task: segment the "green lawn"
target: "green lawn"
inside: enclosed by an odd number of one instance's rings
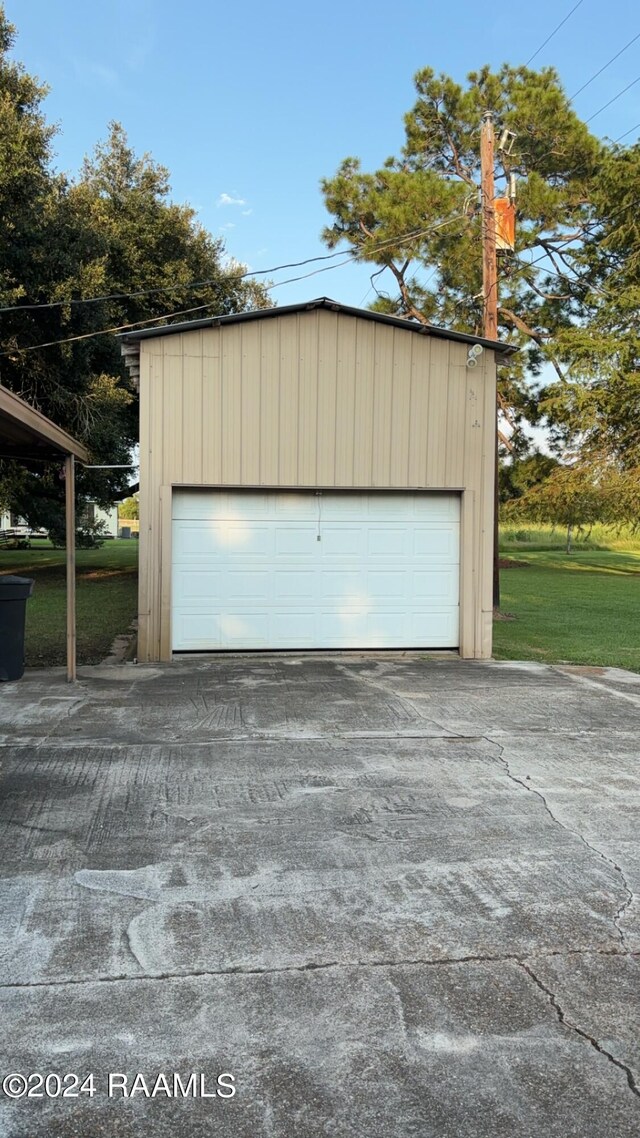
[[[113,640],[118,634],[126,632],[137,611],[137,541],[115,539],[106,542],[99,550],[77,550],[77,626],[78,662],[86,664],[99,662],[109,654]],[[30,550],[0,551],[0,573],[10,573],[35,578],[34,593],[27,603],[26,644],[25,649],[27,667],[41,667],[64,664],[66,657],[65,551],[52,548],[48,543],[35,542]]]
[[[515,615],[515,620],[494,622],[494,653],[497,659],[523,659],[623,667],[640,672],[640,539],[627,535],[611,538],[598,534],[598,540],[568,556],[560,549],[562,534],[530,530],[522,541],[507,532],[503,546],[503,556],[527,563],[526,567],[501,571],[501,610]],[[81,663],[97,663],[108,655],[114,638],[127,630],[137,611],[137,540],[107,541],[100,550],[78,551],[77,593],[78,657]],[[36,584],[27,608],[26,658],[28,666],[49,666],[65,662],[65,621],[64,552],[43,544],[27,551],[0,551],[0,572],[34,577]],[[601,548],[608,539],[610,549]]]
[[[566,529],[549,525],[531,524],[518,525],[511,522],[500,521],[500,547],[502,551],[512,553],[519,551],[537,552],[566,549]],[[614,527],[597,524],[588,529],[574,531],[572,542],[575,551],[640,552],[640,533],[632,530],[630,526]]]
[[[581,550],[569,556],[558,549],[531,550],[532,538],[527,542],[504,542],[503,556],[525,562],[528,567],[501,570],[501,611],[515,615],[516,620],[494,622],[494,654],[497,659],[521,659],[621,667],[640,672],[640,549],[638,539],[622,538],[619,543],[623,548]]]

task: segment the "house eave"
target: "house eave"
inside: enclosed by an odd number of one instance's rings
[[[281,307],[254,310],[222,316],[211,316],[196,320],[141,329],[120,334],[121,348],[126,368],[136,388],[139,384],[140,365],[139,360],[140,344],[143,340],[185,333],[206,328],[216,328],[239,323],[268,319],[322,309],[352,317],[390,325],[412,333],[473,345],[480,345],[504,360],[518,350],[514,345],[418,322],[404,318],[346,305],[326,297],[322,297],[309,301]]]

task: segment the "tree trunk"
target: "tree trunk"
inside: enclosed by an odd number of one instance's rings
[[[570,523],[567,527],[566,554],[572,554],[572,535],[573,527]]]

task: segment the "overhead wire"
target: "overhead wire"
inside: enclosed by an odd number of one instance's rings
[[[118,292],[90,298],[73,298],[27,305],[18,304],[0,307],[0,313],[21,312],[98,303],[117,300],[127,300],[170,292],[198,290],[218,284],[220,280],[209,279],[200,281],[141,289],[134,292]],[[229,276],[229,281],[238,281],[259,276],[266,276],[290,268],[302,267],[307,264],[347,257],[334,268],[358,259],[358,251],[339,251],[287,263],[260,270],[252,270]],[[635,42],[640,38],[640,31],[630,40],[571,96],[571,100],[584,90]],[[529,64],[564,25],[584,0],[579,0],[530,57],[525,66]],[[124,325],[119,325],[115,331],[161,319],[170,319],[175,315],[186,315],[210,306],[209,304]],[[372,247],[374,252],[402,241],[411,240],[426,234],[432,230],[415,230]],[[38,347],[47,347],[110,332],[113,328],[37,345],[32,345],[15,351],[34,350]],[[640,75],[584,121],[588,123],[640,81]],[[267,286],[267,290],[303,279],[316,274],[312,273]],[[638,123],[613,141],[618,142],[640,127]],[[10,351],[0,355],[14,354]],[[363,299],[370,293],[370,288]]]
[[[583,0],[578,0],[578,1],[557,26],[553,30],[525,63],[527,67],[536,57],[564,25],[578,8],[582,5]]]
[[[103,335],[114,334],[134,329],[143,324],[152,324],[162,320],[172,319],[179,316],[190,315],[210,308],[213,301],[204,304],[143,319],[125,324],[97,330],[47,342],[8,349],[0,353],[0,356],[11,356],[54,346],[58,346]],[[278,282],[266,287],[266,291],[316,275],[350,262],[346,260],[335,265],[315,270],[310,273]]]
[[[536,272],[544,272],[549,276],[566,281],[573,286],[580,285],[587,282],[582,281],[576,276],[573,280],[565,273],[558,272],[554,267],[553,271],[548,268],[536,268]],[[525,268],[535,268],[543,261],[552,259],[549,253],[545,253],[531,261],[525,261],[520,254],[515,254],[515,259]],[[600,285],[592,283],[587,285],[585,295],[591,292],[597,293],[608,299],[615,294],[609,289],[604,288]],[[619,213],[623,214],[630,209],[640,208],[640,200],[628,203]],[[561,249],[565,248],[576,239],[571,237],[554,248],[553,253],[559,253]],[[593,243],[594,246],[600,246],[609,236],[608,234]]]
[[[129,331],[144,324],[151,325],[163,320],[171,320],[180,316],[191,315],[211,307],[212,300],[204,304],[145,318],[140,320],[42,343],[8,349],[0,353],[0,358],[84,340],[99,336]],[[288,284],[297,282],[354,262],[355,253],[348,252],[341,262],[265,286],[265,291],[270,291]],[[417,230],[374,246],[370,251],[376,251],[405,240],[413,239],[439,230],[466,216],[464,213],[452,217],[443,222],[424,230]],[[549,260],[549,254],[545,252],[539,257],[529,262],[524,261],[520,255],[516,255],[523,267],[531,268],[545,260]],[[572,243],[576,238],[571,237],[558,245],[554,251],[558,251]],[[302,265],[329,258],[323,257],[309,258],[296,264]],[[621,212],[640,206],[640,201],[627,204]],[[604,291],[595,286],[591,286],[597,291]],[[432,278],[435,268],[427,279]],[[563,276],[561,274],[553,273],[549,275]]]
[[[615,102],[640,81],[640,74],[607,102],[585,120],[584,119],[586,125]]]
[[[220,283],[219,278],[150,288],[128,293],[119,292],[91,298],[77,298],[26,305],[1,306],[0,313],[20,312],[118,300],[136,299],[140,297],[169,292],[196,290]],[[210,300],[208,303],[104,329],[97,330],[39,344],[17,347],[0,352],[0,356],[8,356],[129,330],[139,326],[194,313],[212,307]],[[228,280],[235,281],[272,274],[285,269],[345,257],[340,263],[265,286],[266,291],[305,279],[358,260],[358,251],[339,250],[333,253],[306,258],[300,261],[286,263],[263,270],[252,270],[229,276]],[[463,212],[435,226],[411,231],[373,246],[369,251],[376,252],[393,245],[428,235],[465,216]],[[639,32],[570,98],[580,93],[629,47],[640,37]],[[526,66],[532,61],[567,21],[583,1],[576,4],[528,60]],[[594,118],[640,81],[640,75],[585,121],[587,122]],[[546,252],[540,257],[525,263],[519,255],[518,259],[525,267],[532,267],[550,256]],[[637,128],[633,127],[617,138],[616,143]],[[575,239],[571,238],[556,247],[560,250]],[[370,286],[363,301],[371,290]]]
[[[208,279],[180,284],[153,287],[132,292],[117,292],[96,297],[82,298],[74,298],[31,304],[18,304],[10,306],[0,307],[0,313],[19,312],[70,306],[85,305],[116,300],[126,300],[164,293],[196,290],[218,284],[220,279]],[[346,255],[357,260],[357,253],[339,250],[330,254],[314,256],[297,262],[286,263],[261,270],[250,270],[226,277],[228,281],[238,281],[259,276],[267,276],[286,269],[302,267],[308,264],[332,260]],[[416,229],[374,246],[373,252],[401,242],[416,239],[431,232],[434,227],[427,229]]]
[[[576,91],[570,96],[570,100],[574,99],[580,94],[614,62],[634,43],[640,38],[640,31],[630,40],[596,72]]]
[[[628,135],[637,130],[640,130],[640,121],[616,138],[614,141],[616,143],[620,141]]]
[[[188,315],[210,308],[213,301],[204,304],[143,319],[116,326],[92,331],[42,343],[7,349],[0,353],[0,357],[12,356],[50,347],[63,345],[102,335],[113,334],[131,330],[143,324],[152,324],[162,320],[170,320],[180,316]],[[357,253],[341,251],[331,256],[343,256],[344,260],[336,264],[317,269],[305,274],[273,283],[264,287],[266,292],[287,284],[294,283],[348,264],[352,264],[357,257]],[[426,229],[414,231],[372,247],[369,251],[374,252],[387,247],[441,230],[455,221],[460,220],[466,215],[461,213]],[[297,264],[303,265],[330,258],[323,256],[315,258],[309,258]]]
[[[596,79],[602,74],[631,46],[640,38],[640,31],[627,42],[570,96],[570,102],[584,91]],[[569,19],[581,4],[583,0],[579,0],[530,57],[524,66],[529,65]],[[584,121],[588,123],[620,98],[640,80],[640,75]],[[619,141],[637,128],[633,127],[614,141]]]

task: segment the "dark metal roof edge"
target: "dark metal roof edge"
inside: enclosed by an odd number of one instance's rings
[[[45,451],[57,459],[60,455],[72,455],[85,463],[89,461],[89,452],[86,446],[41,412],[8,388],[0,383],[0,412],[9,422],[17,425],[19,429],[36,440],[33,457],[41,457]],[[30,449],[30,444],[18,442],[18,448]]]
[[[286,306],[254,310],[222,316],[213,316],[185,322],[121,333],[118,337],[125,343],[134,343],[144,339],[176,334],[205,328],[222,326],[252,320],[270,318],[322,308],[354,317],[387,324],[415,333],[470,344],[478,344],[506,357],[519,350],[514,345],[475,336],[376,312],[343,304],[326,297],[322,297],[306,302],[302,302]]]

